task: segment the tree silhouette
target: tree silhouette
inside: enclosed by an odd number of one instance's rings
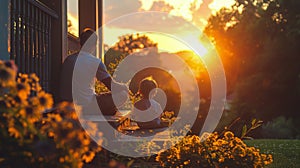
[[[157,48],[157,43],[154,43],[149,37],[145,35],[135,34],[128,34],[130,35],[126,35],[119,37],[119,41],[113,46],[106,51],[105,56],[105,63],[108,68],[109,71],[113,73],[115,68],[122,59],[128,55],[132,54],[132,53],[140,51],[141,49],[148,48]]]
[[[270,1],[242,0],[237,0],[236,4],[230,9],[223,9],[209,19],[205,32],[214,42],[224,64],[227,78],[229,84],[228,89],[234,96],[234,105],[231,111],[235,111],[245,119],[256,117],[266,120],[270,120],[280,115],[284,115],[288,117],[297,117],[300,109],[298,105],[300,98],[299,85],[300,77],[300,52],[299,48],[300,40],[300,14],[299,10],[300,6],[300,2],[296,0],[285,1],[279,0]]]
[[[115,44],[114,49],[119,51],[126,55],[131,54],[136,51],[139,51],[140,49],[153,47],[157,47],[157,43],[155,43],[151,40],[150,40],[148,36],[144,35],[136,34],[137,35],[131,34],[129,35],[127,35],[119,37],[119,39],[118,43]]]

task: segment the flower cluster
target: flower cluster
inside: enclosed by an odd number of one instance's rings
[[[167,150],[159,153],[156,159],[163,167],[199,167],[210,168],[215,167],[219,168],[223,167],[238,168],[242,167],[249,168],[254,168],[263,167],[273,162],[272,155],[268,154],[261,154],[259,150],[253,147],[248,147],[239,137],[235,137],[233,133],[228,131],[229,132],[225,132],[223,136],[220,136],[216,133],[211,134],[208,138],[202,141],[200,139],[198,136],[188,136],[183,138],[179,143]]]
[[[28,75],[26,74],[17,74],[16,70],[14,63],[10,61],[6,62],[0,61],[0,121],[1,135],[5,137],[12,137],[18,139],[32,139],[39,134],[35,127],[35,123],[40,119],[42,115],[42,111],[51,108],[53,104],[53,100],[51,95],[44,92],[41,88],[39,84],[39,80],[35,74]]]
[[[170,119],[174,118],[174,112],[173,112],[166,111],[162,113],[161,116],[162,119],[167,119],[172,120]]]
[[[72,104],[64,102],[53,108],[53,100],[52,95],[45,92],[39,84],[39,78],[34,74],[17,74],[17,69],[15,65],[12,61],[5,62],[0,60],[0,167],[82,167],[84,163],[90,162],[94,157],[96,152],[100,151],[100,147],[94,142],[93,142],[79,124],[75,111]],[[50,113],[44,113],[50,110]]]
[[[64,102],[56,106],[55,110],[47,114],[41,122],[42,122],[40,129],[41,133],[47,136],[51,141],[55,143],[56,152],[52,153],[56,157],[57,163],[61,164],[65,164],[71,167],[83,167],[84,163],[88,163],[92,161],[97,153],[102,149],[97,143],[93,141],[79,123],[77,115],[71,103]],[[95,125],[90,125],[91,128]],[[41,152],[46,152],[45,150]],[[59,155],[56,153],[59,152]]]

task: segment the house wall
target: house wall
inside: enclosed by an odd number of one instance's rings
[[[9,40],[9,28],[8,30],[9,24],[9,12],[10,12],[9,8],[9,4],[10,0],[1,0],[0,11],[0,16],[1,14],[0,21],[0,59],[3,60],[9,60],[10,56],[9,55],[9,44],[8,46]]]

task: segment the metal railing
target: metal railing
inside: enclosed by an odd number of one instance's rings
[[[52,20],[58,18],[58,15],[52,10],[42,3],[36,0],[11,0],[10,29],[10,39],[11,51],[10,55],[11,59],[15,61],[19,68],[19,72],[24,73],[35,73],[39,76],[42,87],[47,91],[49,91],[49,85],[51,74],[51,32],[51,28]]]

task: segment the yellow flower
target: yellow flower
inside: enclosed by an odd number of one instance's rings
[[[39,92],[37,96],[38,96],[39,104],[43,107],[47,109],[51,108],[53,104],[53,99],[51,95],[42,91],[43,92]]]
[[[12,69],[8,68],[4,66],[0,66],[0,83],[5,87],[14,85],[15,83],[16,72]]]
[[[245,157],[246,153],[246,152],[242,147],[238,145],[239,146],[237,146],[233,148],[233,152],[237,155],[241,157]]]
[[[85,153],[82,157],[83,160],[87,163],[91,162],[95,156],[95,153],[93,152],[89,152],[89,151]]]
[[[13,137],[18,138],[22,135],[20,133],[16,128],[12,127],[9,127],[8,129],[9,135]]]
[[[66,160],[62,157],[60,157],[59,160],[60,163],[64,163],[65,161]]]
[[[32,73],[34,74],[30,74],[29,79],[30,77],[31,82],[36,83],[40,82],[39,81],[39,79],[36,74]]]
[[[197,137],[189,136],[183,138],[182,141],[170,149],[159,153],[156,159],[161,165],[166,167],[170,167],[174,165],[174,167],[188,167],[183,165],[187,164],[186,158],[189,158],[188,154],[194,153],[198,155],[197,160],[188,160],[191,162],[199,164],[202,163],[218,167],[223,164],[225,165],[232,164],[232,167],[244,167],[246,163],[248,166],[255,167],[262,167],[265,165],[269,164],[273,161],[271,155],[261,154],[257,148],[253,147],[247,147],[245,143],[239,138],[234,136],[234,134],[230,132],[226,132],[223,137],[219,137],[217,133],[213,133],[209,138],[202,142],[197,143]],[[194,165],[197,167],[201,167],[201,165]]]
[[[53,114],[49,113],[47,116],[47,118],[48,118],[50,122],[61,122],[62,121],[62,117],[58,114]]]
[[[26,118],[27,118],[29,122],[33,123],[39,120],[41,116],[41,112],[37,109],[31,106],[27,106],[26,108],[25,106]]]
[[[17,107],[21,105],[27,105],[27,103],[23,98],[19,96],[15,96],[13,99],[13,103],[15,107]]]
[[[212,159],[215,159],[216,157],[216,153],[212,153],[211,156]]]
[[[42,89],[39,83],[39,78],[35,75],[37,74],[30,74],[29,77],[29,81],[31,82],[29,82],[31,86],[32,91],[39,92],[42,90]]]
[[[182,164],[187,165],[190,163],[190,160],[189,160],[187,161],[186,161]]]
[[[221,163],[223,163],[225,161],[224,157],[221,157],[217,160]]]
[[[28,74],[24,74],[20,73],[19,72],[17,82],[20,83],[24,83],[24,84],[29,82],[29,80],[28,76],[29,78]]]
[[[55,136],[54,132],[50,131],[48,133],[49,138],[50,137],[55,137]]]
[[[30,93],[30,86],[28,84],[24,83],[17,83],[16,87],[17,89],[17,93],[18,95],[21,99],[26,100],[28,97]]]
[[[228,139],[230,139],[234,137],[234,134],[232,132],[228,131],[226,133],[225,131],[224,137]]]
[[[19,112],[20,115],[25,118],[26,116],[26,110],[25,109],[21,109]]]

